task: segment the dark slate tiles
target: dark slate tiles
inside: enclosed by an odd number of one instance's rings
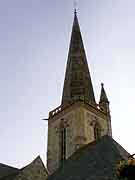
[[[115,174],[116,170],[116,165],[118,161],[122,159],[126,159],[129,155],[121,146],[110,137],[108,136],[103,136],[98,142],[94,142],[87,145],[79,150],[74,154],[73,153],[72,157],[67,160],[63,168],[59,168],[53,175],[48,178],[48,180],[96,180],[100,179],[104,180],[106,179],[110,180],[113,179],[117,179]]]

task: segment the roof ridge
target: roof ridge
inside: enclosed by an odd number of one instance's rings
[[[19,168],[9,165],[2,163],[0,163],[0,165],[10,168],[16,169],[20,169]]]

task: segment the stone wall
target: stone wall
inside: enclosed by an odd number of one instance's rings
[[[49,118],[48,127],[48,143],[47,162],[47,166],[50,173],[52,173],[60,166],[61,162],[61,145],[60,136],[61,128],[62,128],[61,124],[63,121],[65,128],[66,126],[66,159],[70,157],[77,149],[95,140],[94,132],[94,128],[95,124],[98,124],[100,128],[101,132],[101,136],[108,135],[110,135],[108,133],[110,130],[108,126],[108,116],[100,111],[94,107],[89,106],[82,102],[76,102],[76,103],[62,111],[52,117]]]

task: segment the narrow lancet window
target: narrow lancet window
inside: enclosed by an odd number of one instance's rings
[[[61,119],[60,134],[60,161],[62,166],[63,163],[66,159],[66,147],[67,141],[66,143],[67,139],[67,125],[65,120],[63,119]]]

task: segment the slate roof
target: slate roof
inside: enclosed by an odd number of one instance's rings
[[[117,179],[115,175],[116,169],[116,165],[120,159],[127,159],[129,155],[129,153],[120,146],[115,140],[108,136],[105,136],[96,142],[91,143],[80,149],[76,152],[67,160],[62,168],[60,168],[53,174],[47,179],[50,180],[112,180]]]
[[[13,167],[3,164],[0,163],[0,180],[4,178],[5,176],[9,176],[13,174],[13,175],[18,173],[19,171],[19,169]]]

